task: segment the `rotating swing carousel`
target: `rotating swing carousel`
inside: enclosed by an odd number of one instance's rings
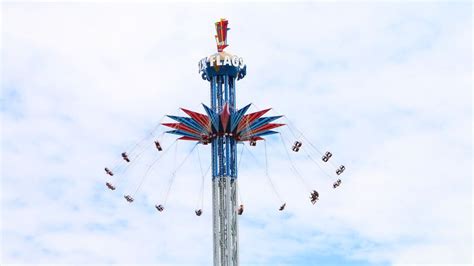
[[[276,145],[275,140],[281,142],[281,149],[286,156],[287,166],[295,178],[299,180],[309,192],[309,202],[314,205],[319,199],[319,194],[316,188],[311,189],[308,180],[297,166],[298,161],[306,160],[314,164],[321,174],[329,179],[333,189],[337,189],[342,183],[341,177],[345,170],[345,166],[337,163],[331,151],[324,152],[315,145],[285,116],[280,115],[263,117],[271,108],[247,114],[246,113],[253,104],[249,104],[231,114],[227,104],[220,113],[215,112],[210,108],[203,104],[206,114],[199,113],[182,108],[180,109],[188,116],[177,116],[171,115],[165,116],[175,121],[174,123],[162,123],[165,117],[142,139],[133,144],[129,149],[121,153],[113,167],[105,167],[104,170],[109,179],[105,184],[107,188],[113,191],[117,189],[115,181],[119,182],[121,176],[134,177],[127,176],[128,171],[143,159],[143,155],[146,151],[155,150],[155,155],[145,168],[144,174],[140,177],[139,182],[133,193],[126,193],[123,197],[128,203],[133,203],[137,194],[145,183],[146,179],[150,177],[153,169],[167,167],[160,164],[164,157],[170,156],[170,150],[174,149],[174,167],[171,171],[171,179],[163,202],[159,202],[154,206],[158,212],[163,212],[169,195],[172,191],[172,185],[176,175],[193,153],[197,154],[197,160],[200,170],[201,185],[200,189],[199,208],[195,209],[195,214],[200,217],[203,213],[204,187],[205,178],[211,169],[211,165],[204,170],[198,145],[207,146],[218,136],[227,136],[232,137],[240,148],[238,164],[237,168],[241,170],[242,156],[247,153],[255,163],[260,161],[252,150],[259,142],[264,144],[264,160],[265,174],[271,189],[281,202],[277,210],[284,211],[287,207],[286,202],[276,188],[275,180],[270,176],[267,149],[267,141],[271,145]],[[195,143],[180,162],[176,163],[176,155],[178,142],[190,142]],[[180,136],[170,144],[165,144],[163,140],[166,133]],[[239,199],[238,214],[243,215],[244,205]],[[281,118],[285,119],[287,123],[270,123]],[[287,127],[286,131],[277,132],[272,129]],[[305,153],[303,158],[297,154]],[[167,127],[173,130],[163,130]],[[159,178],[159,176],[152,176],[152,178]]]
[[[169,172],[168,185],[163,200],[155,204],[155,209],[160,213],[164,212],[177,174],[193,153],[197,154],[201,178],[200,195],[194,211],[196,216],[203,215],[204,184],[206,176],[212,171],[212,181],[216,181],[213,188],[214,214],[214,224],[229,222],[215,219],[231,219],[233,224],[237,223],[234,214],[243,215],[244,205],[236,187],[237,173],[242,167],[242,158],[245,150],[255,162],[261,161],[252,151],[258,143],[264,143],[265,175],[272,190],[280,201],[277,210],[281,212],[288,208],[283,196],[278,192],[275,180],[270,176],[267,149],[267,143],[277,146],[274,142],[277,136],[285,155],[287,166],[293,176],[303,184],[309,195],[309,202],[314,205],[319,201],[320,196],[316,188],[313,188],[297,166],[304,159],[315,165],[320,174],[328,178],[329,185],[336,189],[342,184],[341,176],[346,170],[345,166],[337,162],[334,154],[330,151],[324,151],[314,144],[284,115],[265,116],[272,108],[247,113],[251,107],[258,109],[254,104],[248,104],[239,109],[236,107],[235,86],[237,81],[246,76],[246,66],[241,58],[222,51],[228,46],[227,42],[228,20],[222,19],[215,23],[216,31],[217,53],[201,60],[199,66],[202,79],[211,82],[211,106],[203,105],[205,114],[182,108],[180,109],[186,116],[167,115],[162,117],[159,122],[145,137],[133,144],[118,155],[116,162],[104,168],[105,173],[108,178],[104,186],[112,191],[122,188],[126,193],[122,196],[128,203],[132,204],[149,177],[159,179],[163,173]],[[138,185],[132,188],[123,184],[123,179],[137,178],[129,174],[132,168],[137,167],[144,158],[143,154],[150,151],[154,153],[151,161],[144,165],[143,173],[138,178]],[[212,164],[205,169],[202,164],[199,146],[211,146]],[[179,142],[190,142],[194,145],[178,163],[177,161],[177,146]],[[174,162],[171,171],[162,170],[168,168],[171,164],[163,164],[163,158],[167,157],[174,147]],[[219,257],[222,252],[215,250],[215,263],[224,261],[229,264],[227,259]],[[170,143],[164,140],[165,136],[179,136]],[[220,217],[215,212],[224,211],[232,217]],[[160,175],[153,174],[155,168],[160,168]],[[283,118],[286,123],[272,123]],[[215,228],[215,232],[226,229],[227,225],[222,228]],[[162,122],[166,117],[173,122]],[[215,233],[215,244],[220,240]],[[231,258],[235,265],[239,260]],[[276,131],[277,127],[287,131]],[[241,146],[239,154],[237,146]],[[235,244],[230,243],[235,249]]]

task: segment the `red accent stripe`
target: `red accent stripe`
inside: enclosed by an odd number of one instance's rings
[[[182,140],[196,141],[200,141],[199,139],[186,136],[183,136],[177,139]]]
[[[245,115],[240,122],[238,126],[237,131],[238,132],[242,130],[246,127],[248,126],[257,119],[259,118],[272,109],[270,108],[263,110]]]
[[[210,121],[208,116],[200,113],[195,112],[182,108],[180,109],[193,119],[199,123],[202,126],[209,132],[211,132],[211,126]]]
[[[226,102],[224,106],[223,105],[223,110],[220,116],[222,125],[223,125],[224,132],[226,131],[228,122],[229,120],[230,115],[229,106]]]
[[[176,129],[186,131],[186,132],[198,135],[201,135],[201,132],[195,130],[183,124],[179,123],[162,123],[162,125]]]
[[[229,21],[225,20],[221,22],[222,41],[226,42],[225,43],[226,45],[227,37],[227,28],[228,22]],[[223,48],[225,48],[224,46]]]

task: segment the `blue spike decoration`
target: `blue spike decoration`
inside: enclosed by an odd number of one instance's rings
[[[211,121],[212,127],[213,129],[213,133],[217,133],[219,129],[219,119],[218,115],[214,110],[203,104],[203,106]]]
[[[280,132],[275,131],[267,130],[269,131],[265,131],[260,133],[258,133],[253,136],[260,136],[258,137],[265,136],[276,134]]]
[[[249,104],[247,105],[241,109],[234,113],[233,112],[231,123],[231,131],[234,131],[242,119],[244,115],[247,111],[251,105],[252,104]]]
[[[166,131],[166,133],[173,134],[177,135],[190,137],[194,138],[198,138],[200,137],[194,134],[190,133],[189,133],[185,131],[179,130],[169,130],[171,131]]]
[[[271,117],[266,117],[257,119],[257,120],[249,125],[250,126],[239,133],[242,134],[242,135],[247,133],[248,132],[258,128],[259,127],[267,124],[277,119],[283,117],[281,116],[273,116]]]
[[[244,140],[247,140],[267,134],[262,134],[269,130],[257,133],[259,134],[253,134],[252,131],[282,117],[283,116],[274,116],[258,118],[250,122],[247,126],[240,130],[237,130],[238,125],[242,120],[246,112],[249,108],[250,104],[235,112],[230,109],[230,113],[228,125],[224,129],[221,122],[219,113],[207,106],[203,104],[203,106],[211,122],[211,131],[208,132],[201,124],[192,118],[168,115],[168,117],[182,124],[211,138],[213,138],[222,135],[226,135],[233,136],[236,143],[242,141],[238,136],[245,136]],[[187,136],[192,136],[199,139],[201,137],[191,132],[187,132],[186,130],[173,130],[166,132],[178,135]]]
[[[168,117],[185,125],[197,131],[202,132],[206,130],[201,126],[201,125],[191,118],[174,116],[168,115]]]

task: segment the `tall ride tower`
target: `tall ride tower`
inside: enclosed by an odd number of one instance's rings
[[[211,145],[212,167],[213,235],[213,261],[215,266],[235,266],[239,264],[238,217],[245,211],[241,202],[239,206],[238,191],[237,145],[244,145],[248,142],[250,146],[254,146],[266,136],[278,133],[272,129],[285,125],[271,122],[283,116],[275,116],[263,117],[271,108],[246,114],[251,103],[237,110],[236,103],[236,82],[246,76],[246,66],[242,58],[223,51],[227,46],[228,20],[222,19],[215,23],[216,31],[217,53],[204,58],[199,61],[199,72],[202,78],[210,83],[210,107],[203,104],[206,114],[196,112],[181,108],[188,117],[169,115],[167,116],[177,122],[161,124],[174,129],[165,132],[181,136],[177,140],[191,141],[196,143],[180,165],[172,171],[165,203],[176,173],[197,145]],[[153,165],[174,145],[168,146],[164,152],[159,141],[155,139],[154,143],[157,151],[163,151],[163,155],[155,159],[148,167],[135,192],[136,194]],[[144,150],[137,147],[146,140],[142,139],[131,150],[142,150],[130,157],[126,151],[120,155],[127,163],[131,163],[140,157]],[[326,163],[332,157],[332,153],[328,151],[324,154],[313,145],[309,143],[312,148],[321,155],[322,161]],[[113,176],[116,169],[123,174],[129,166],[114,168],[105,168],[106,175]],[[310,196],[311,203],[315,204],[319,198],[319,194],[316,190],[312,190]],[[317,162],[308,152],[308,156],[326,176],[331,177]],[[287,153],[293,172],[306,184],[302,177],[298,172]],[[297,140],[292,147],[293,152],[298,152],[303,143]],[[203,214],[202,199],[199,206],[194,212],[198,217]],[[345,171],[345,165],[340,165],[335,172],[338,177]],[[279,197],[268,174],[268,166],[266,162],[266,176],[271,184],[275,193]],[[132,203],[134,200],[133,195],[123,195],[127,202]],[[158,204],[154,207],[160,212],[164,211],[163,204]],[[115,186],[107,181],[106,186],[111,190],[116,190]],[[342,181],[338,179],[333,184],[334,189],[338,187]],[[280,206],[279,211],[284,211],[286,203]],[[201,196],[205,193],[202,185]],[[151,137],[156,129],[150,133]],[[203,179],[206,174],[201,173]]]
[[[213,221],[214,265],[238,265],[238,237],[237,206],[238,202],[237,195],[237,146],[236,141],[233,137],[231,132],[218,135],[212,141],[212,187],[213,209]],[[223,51],[227,44],[228,21],[222,20],[215,23],[217,35],[215,36],[219,53],[210,56],[205,62],[201,60],[202,78],[210,82],[210,95],[211,109],[216,113],[222,113],[221,118],[231,117],[236,111],[236,80],[243,78],[245,74],[245,66],[240,65],[242,60]],[[238,64],[224,64],[226,59],[231,60]],[[222,124],[228,124],[225,120]],[[229,131],[224,129],[224,132]]]
[[[180,135],[180,140],[196,141],[200,144],[205,145],[211,144],[212,156],[212,184],[213,214],[213,257],[214,265],[227,266],[238,265],[239,250],[238,239],[238,217],[243,211],[243,205],[238,206],[237,161],[237,144],[248,141],[252,147],[264,136],[277,133],[270,130],[285,124],[269,123],[282,116],[261,117],[271,109],[245,114],[251,105],[249,104],[240,109],[236,109],[236,81],[246,76],[246,66],[242,58],[223,51],[227,46],[228,20],[222,19],[215,23],[216,31],[217,52],[199,61],[199,72],[202,78],[210,82],[210,107],[203,105],[207,115],[181,108],[190,117],[167,116],[179,123],[162,123],[174,129],[166,133]]]

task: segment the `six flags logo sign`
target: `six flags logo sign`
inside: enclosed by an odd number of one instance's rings
[[[208,67],[213,67],[218,71],[220,66],[232,66],[242,68],[245,66],[243,58],[236,56],[234,56],[224,55],[222,59],[221,55],[217,54],[218,55],[213,55],[202,59],[200,60],[198,65],[199,69],[199,73],[203,71]]]

